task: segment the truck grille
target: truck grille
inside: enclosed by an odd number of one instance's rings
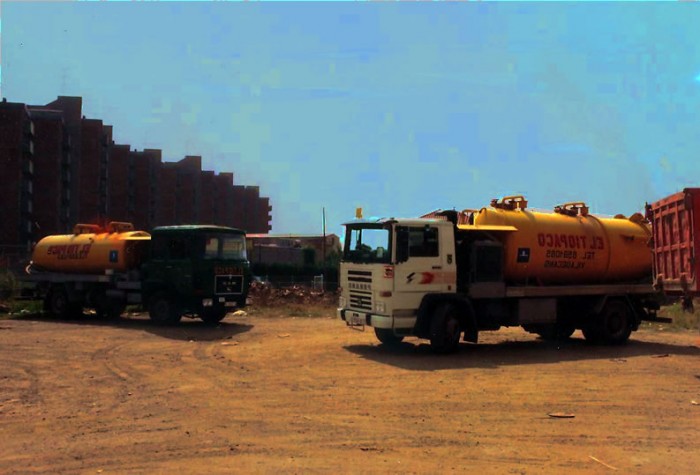
[[[372,294],[371,290],[372,286],[372,275],[371,271],[358,271],[348,270],[348,277],[349,299],[349,304],[351,308],[355,308],[372,311]]]

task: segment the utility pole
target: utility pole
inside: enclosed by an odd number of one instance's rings
[[[322,250],[322,269],[323,287],[323,291],[325,291],[325,277],[326,271],[325,273],[326,267],[326,229],[325,210],[325,206],[322,209],[322,229],[323,233]]]

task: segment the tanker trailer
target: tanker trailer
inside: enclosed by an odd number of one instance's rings
[[[513,196],[491,202],[491,207],[464,211],[434,211],[425,218],[358,219],[346,223],[345,246],[340,268],[339,318],[352,327],[372,326],[379,341],[393,345],[409,335],[428,339],[436,352],[454,352],[462,339],[476,343],[479,331],[496,330],[503,326],[520,326],[547,339],[569,338],[578,328],[590,342],[612,344],[625,342],[643,319],[654,319],[658,303],[651,279],[650,228],[640,213],[628,217],[602,218],[591,215],[583,202],[557,205],[552,212],[529,211],[524,196]]]
[[[493,201],[491,208],[482,208],[473,216],[476,227],[485,225],[514,226],[518,232],[503,235],[504,280],[511,284],[561,285],[566,284],[601,284],[617,282],[637,282],[650,281],[652,268],[651,229],[641,213],[636,213],[628,219],[621,215],[611,218],[601,218],[591,215],[585,203],[578,202],[559,205],[550,213],[527,210],[527,202],[523,196],[515,196]]]
[[[106,229],[93,225],[77,224],[73,234],[46,236],[35,245],[32,254],[30,271],[48,271],[66,273],[91,274],[103,274],[107,271],[125,272],[134,269],[138,269],[144,260],[151,237],[146,231],[135,231],[130,223],[110,222]]]
[[[73,234],[46,236],[35,245],[24,281],[31,284],[33,297],[43,299],[46,313],[63,318],[81,314],[84,308],[93,309],[99,316],[116,317],[122,314],[127,304],[137,304],[148,310],[152,320],[158,323],[176,323],[183,316],[198,317],[211,324],[222,320],[231,308],[244,306],[250,281],[250,272],[245,250],[245,233],[237,229],[218,226],[169,226],[157,227],[150,233],[135,230],[130,223],[111,222],[104,228],[96,225],[80,224],[75,227]]]

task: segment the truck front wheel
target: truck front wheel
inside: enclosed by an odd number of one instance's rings
[[[460,323],[457,314],[457,310],[455,306],[449,303],[445,303],[439,305],[434,312],[430,329],[430,341],[432,350],[437,353],[445,354],[454,352],[458,349],[461,332]]]
[[[214,324],[218,323],[226,317],[227,311],[225,307],[221,306],[215,307],[206,307],[202,309],[200,316],[201,320],[208,324]]]
[[[391,329],[374,328],[375,334],[378,340],[382,343],[388,346],[400,344],[403,340],[403,336],[397,336]]]
[[[175,304],[165,293],[161,292],[161,293],[156,294],[150,299],[149,308],[149,315],[151,320],[157,324],[166,325],[174,324],[180,321],[181,317],[181,313]]]

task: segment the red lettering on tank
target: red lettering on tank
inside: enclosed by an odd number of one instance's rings
[[[539,246],[542,247],[545,245],[545,237],[543,233],[539,233],[537,236]]]
[[[569,247],[572,248],[572,249],[577,247],[576,244],[576,237],[572,235],[571,235],[568,237]]]
[[[561,234],[561,237],[562,247],[566,248],[567,246],[567,235],[563,234]]]
[[[547,247],[552,247],[553,245],[553,237],[551,234],[547,234],[546,237],[546,243]]]

